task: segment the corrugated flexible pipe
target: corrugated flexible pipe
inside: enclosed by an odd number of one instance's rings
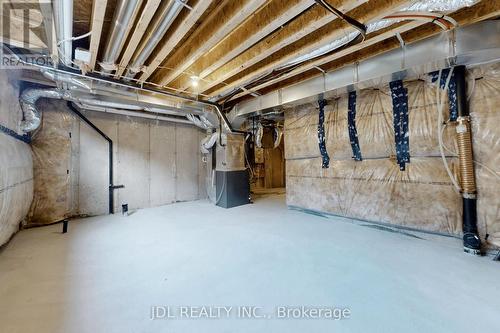
[[[36,102],[41,98],[60,99],[70,101],[84,105],[88,108],[94,108],[94,110],[106,110],[106,112],[117,113],[124,115],[174,122],[189,124],[193,124],[199,126],[196,122],[186,119],[163,116],[164,115],[136,112],[141,110],[150,111],[147,107],[119,102],[111,101],[107,101],[96,99],[76,96],[69,90],[59,89],[55,88],[53,89],[27,89],[22,92],[20,99],[20,103],[23,113],[24,119],[21,123],[21,130],[26,133],[36,130],[41,125],[41,115],[36,106]],[[121,112],[116,112],[117,109],[122,109]]]
[[[455,66],[457,94],[458,117],[456,129],[458,145],[458,152],[460,175],[462,191],[463,213],[463,238],[464,252],[475,255],[481,255],[481,241],[478,235],[477,220],[477,204],[475,174],[473,159],[472,144],[472,136],[466,90],[465,66]]]

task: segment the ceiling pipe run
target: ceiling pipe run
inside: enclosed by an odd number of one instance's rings
[[[179,123],[191,125],[195,125],[192,122],[184,118],[179,117],[177,118],[173,117],[169,117],[157,114],[153,114],[142,112],[136,111],[132,111],[121,109],[109,107],[96,106],[90,105],[83,103],[75,103],[79,108],[92,111],[101,112],[120,115],[140,118],[147,119],[157,120],[175,123]]]
[[[198,126],[197,122],[186,119],[187,114],[178,114],[178,119],[173,115],[170,117],[156,113],[150,113],[151,109],[147,107],[135,104],[131,104],[123,102],[98,99],[98,95],[81,96],[75,91],[54,88],[52,89],[27,89],[22,92],[20,99],[20,103],[24,119],[21,123],[21,130],[26,133],[36,130],[41,125],[41,114],[35,103],[41,98],[46,98],[64,100],[76,103],[84,108],[130,116],[180,123],[190,124]],[[147,112],[139,112],[141,111],[149,111]],[[206,127],[201,128],[206,129]]]
[[[105,73],[110,73],[114,70],[116,70],[116,62],[120,54],[120,52],[126,40],[129,30],[131,29],[140,6],[143,0],[118,0],[114,14],[111,30],[102,61],[100,64]]]
[[[132,62],[125,76],[132,79],[137,73],[141,71],[144,64],[152,53],[178,15],[181,11],[186,1],[180,0],[171,0],[167,6],[163,11],[158,24],[150,36],[148,36],[146,43],[142,49]]]
[[[67,66],[71,66],[72,58],[72,48],[73,26],[73,0],[54,0],[53,5],[55,24],[57,39],[58,54],[62,62]]]
[[[55,73],[68,75],[74,78],[89,80],[93,82],[99,83],[119,88],[127,89],[131,91],[141,92],[163,97],[178,99],[185,101],[191,102],[195,104],[213,108],[218,118],[219,126],[223,128],[226,132],[233,133],[245,133],[241,131],[234,130],[225,113],[221,105],[217,103],[188,96],[168,91],[148,87],[143,85],[138,86],[125,82],[102,76],[97,74],[91,73],[84,74],[76,72],[53,68],[31,62],[24,61],[17,54],[4,44],[3,46],[20,64],[40,70],[49,70]],[[209,119],[210,112],[205,112],[205,116]],[[216,127],[212,122],[212,128]]]

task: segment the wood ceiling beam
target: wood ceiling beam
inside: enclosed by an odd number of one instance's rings
[[[247,21],[236,29],[226,38],[214,48],[204,55],[189,68],[188,72],[195,73],[198,77],[202,79],[246,50],[278,29],[314,4],[315,0],[272,0],[256,13],[250,17]],[[185,90],[190,86],[190,79],[188,75],[182,75],[168,85]]]
[[[206,53],[216,46],[241,24],[245,21],[260,8],[270,0],[227,0],[221,5],[215,9],[211,16],[204,21],[197,30],[166,62],[166,67],[175,68],[174,70],[161,71],[154,76],[153,81],[157,82],[161,85],[167,85],[190,67],[195,62]]]
[[[122,75],[130,61],[143,37],[150,23],[158,8],[162,1],[160,0],[148,0],[145,6],[137,24],[133,33],[128,43],[127,44],[126,49],[122,57],[117,71],[115,75],[115,79]]]
[[[317,60],[309,62],[280,77],[262,84],[246,90],[234,96],[232,99],[236,99],[248,94],[257,92],[259,90],[272,85],[278,82],[315,68],[320,67],[324,64],[370,46],[378,43],[383,40],[394,37],[398,33],[403,33],[423,25],[425,24],[425,22],[416,21],[400,25],[396,24],[385,31],[381,33],[375,32],[368,35],[366,40],[363,43],[352,46],[335,53],[329,56],[323,57]]]
[[[214,87],[235,75],[242,70],[246,69],[285,47],[335,20],[336,17],[319,6],[313,6],[313,7],[292,21],[287,24],[281,29],[270,35],[240,55],[205,77],[204,81],[200,82],[200,92],[206,91]],[[331,0],[330,4],[343,11],[348,11],[366,2],[366,0]]]
[[[99,47],[106,10],[108,0],[94,0],[93,3],[92,14],[91,29],[92,33],[90,39],[90,44],[89,51],[91,55],[91,58],[89,66],[89,70],[93,70],[95,68]]]
[[[140,77],[140,81],[146,81],[153,73],[178,45],[178,44],[193,27],[208,8],[215,0],[199,0],[182,23],[175,30],[172,34],[161,47],[158,53],[148,65]]]
[[[224,94],[251,81],[296,58],[307,54],[336,40],[356,30],[342,20],[335,20],[294,43],[282,49],[255,65],[240,72],[229,80],[226,80],[226,85],[202,91],[204,93],[213,96]],[[388,14],[396,11],[402,7],[412,3],[412,0],[373,0],[359,6],[347,13],[359,22],[366,23],[379,19]]]
[[[313,64],[320,65],[326,71],[332,71],[346,66],[398,48],[400,47],[400,43],[393,35],[384,33],[379,36],[385,35],[390,38],[380,40],[375,43],[370,43],[361,49],[351,47],[344,51],[352,50],[352,52],[346,52],[342,51],[333,55],[317,61]],[[500,0],[485,0],[473,6],[461,9],[449,15],[456,20],[459,26],[464,26],[500,16]],[[258,90],[261,93],[265,94],[290,85],[321,75],[314,71],[312,67],[308,64],[298,69],[286,76],[274,81],[270,84],[263,85],[259,88],[256,87],[250,91]],[[408,27],[412,25],[418,24],[419,26],[409,30],[399,27],[403,39],[407,44],[425,39],[442,32],[442,29],[433,24],[419,24],[418,22],[412,22],[403,25]],[[234,103],[248,97],[246,92],[236,96],[232,102]]]
[[[57,44],[57,39],[55,27],[55,20],[53,11],[47,5],[47,0],[39,0],[40,8],[43,18],[47,44],[50,42],[51,45],[47,45],[49,48],[51,53],[51,57],[54,62],[57,62],[59,57],[58,53]]]

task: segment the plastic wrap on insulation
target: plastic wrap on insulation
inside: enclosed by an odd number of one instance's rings
[[[472,123],[473,151],[475,163],[477,190],[478,227],[482,238],[489,234],[487,241],[490,246],[500,247],[500,126],[500,112],[497,111],[500,104],[500,64],[498,64],[482,66],[469,71],[468,81],[470,113]]]
[[[72,214],[71,209],[72,205],[71,198],[70,173],[71,167],[71,139],[69,135],[73,126],[74,116],[65,109],[65,104],[54,100],[41,100],[39,104],[44,113],[42,124],[34,136],[32,142],[34,185],[34,196],[29,215],[29,225],[42,225],[57,222],[66,218]]]
[[[461,233],[461,220],[460,215],[461,203],[460,198],[455,192],[439,158],[413,158],[406,168],[406,172],[400,172],[399,167],[393,160],[387,159],[364,160],[360,162],[350,160],[332,161],[329,169],[321,169],[321,158],[288,160],[286,172],[287,182],[287,205],[353,218],[375,222],[394,224],[429,231],[456,234]]]
[[[7,134],[0,131],[0,246],[6,243],[18,229],[20,224],[27,216],[33,195],[33,166],[31,150],[29,145]],[[19,93],[19,82],[14,73],[7,71],[1,71],[0,76],[0,83],[2,87],[0,90],[0,123],[3,127],[7,128],[20,135],[19,127],[19,123],[22,118],[22,114],[18,99]]]
[[[347,121],[347,94],[329,100],[325,112],[325,131],[328,152],[332,160],[328,170],[321,169],[321,160],[317,144],[317,106],[313,104],[299,106],[285,111],[285,144],[287,164],[287,201],[289,205],[360,219],[406,226],[419,229],[458,235],[461,231],[461,197],[454,189],[441,160],[437,138],[437,110],[436,85],[420,80],[403,83],[408,90],[410,147],[411,162],[407,166],[407,171],[401,172],[395,160],[395,145],[393,124],[392,102],[388,85],[377,85],[371,88],[358,91],[356,122],[360,147],[364,161],[353,161]],[[451,150],[455,149],[455,136],[453,126],[447,126],[444,135],[445,145]],[[447,160],[456,177],[457,161],[451,153]],[[443,118],[447,119],[448,108],[446,97]]]
[[[357,99],[356,123],[360,148],[364,158],[388,158],[395,155],[394,132],[392,121],[392,102],[388,85],[383,85],[359,91]],[[434,85],[423,81],[413,81],[404,83],[408,91],[410,147],[410,155],[417,157],[440,156],[436,133],[437,129],[437,110],[436,89]],[[317,136],[318,112],[317,105],[313,103],[289,109],[285,114],[285,125],[286,159],[299,159],[320,156],[317,146]],[[343,95],[335,99],[329,100],[325,110],[325,131],[327,150],[332,160],[349,160],[353,157],[348,130],[347,111],[348,95]],[[447,126],[444,133],[444,142],[447,147],[452,148],[456,146],[453,126]],[[443,110],[443,118],[447,120],[447,98]]]
[[[19,223],[26,217],[33,195],[33,172],[30,146],[12,137],[0,132],[0,245],[5,244],[18,229]]]

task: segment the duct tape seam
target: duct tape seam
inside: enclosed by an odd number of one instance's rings
[[[356,126],[356,100],[357,96],[356,91],[349,92],[348,105],[348,127],[350,142],[352,149],[353,154],[352,158],[357,161],[362,161],[362,157],[359,142]]]
[[[393,120],[397,162],[398,162],[401,171],[405,171],[405,164],[410,162],[409,143],[409,137],[408,124],[409,120],[408,113],[408,93],[406,88],[404,88],[402,80],[391,81],[390,84],[391,96],[393,104]]]
[[[323,99],[319,99],[321,100],[318,100],[319,107],[319,111],[318,134],[318,138],[319,148],[322,158],[322,168],[329,168],[330,157],[329,156],[326,147],[325,133],[324,124],[324,108],[327,104],[327,101]]]

